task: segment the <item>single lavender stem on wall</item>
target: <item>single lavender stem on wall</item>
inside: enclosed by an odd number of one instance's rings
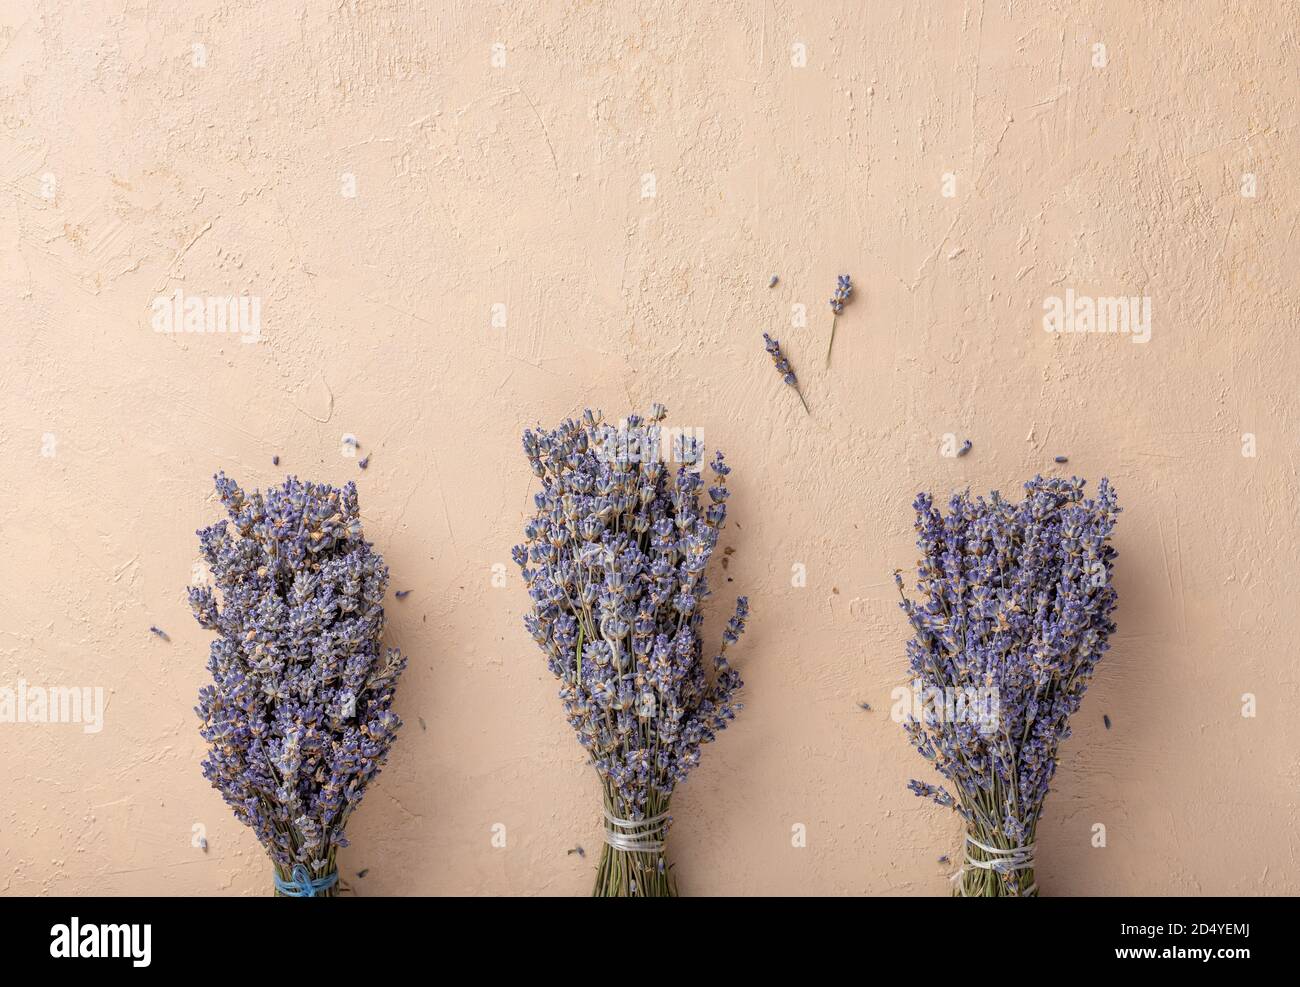
[[[843,310],[845,305],[849,301],[853,291],[853,286],[849,275],[839,275],[837,279],[837,285],[834,293],[829,303],[833,313],[831,330],[826,357],[826,367],[829,368],[838,316]]]
[[[904,725],[911,742],[954,790],[914,779],[908,787],[918,795],[958,812],[967,829],[953,893],[967,897],[1036,896],[1034,865],[1036,831],[1057,765],[1059,745],[1070,736],[1069,718],[1077,709],[1115,626],[1111,618],[1117,599],[1111,580],[1116,552],[1109,543],[1120,509],[1109,480],[1101,479],[1095,499],[1084,498],[1084,480],[1038,478],[1025,484],[1025,498],[1015,505],[994,492],[988,499],[954,494],[945,517],[924,492],[915,499],[918,564],[915,602],[906,596],[902,576],[895,572],[904,610],[915,633],[906,645],[912,676],[912,712]]]
[[[536,511],[524,527],[526,541],[512,550],[533,603],[523,623],[546,656],[567,716],[602,784],[605,839],[593,895],[619,897],[671,897],[678,893],[665,848],[673,793],[700,759],[700,746],[714,739],[742,707],[735,698],[743,683],[725,654],[744,629],[749,603],[739,597],[717,653],[707,662],[701,632],[704,602],[710,594],[706,570],[726,517],[728,467],[719,451],[711,462],[712,480],[707,486],[699,471],[703,451],[695,439],[678,434],[672,453],[678,469],[666,468],[661,446],[666,409],[656,404],[647,420],[633,414],[617,429],[591,411],[550,431],[525,431],[522,446],[543,488],[535,494]]]
[[[197,711],[210,749],[202,764],[203,775],[265,847],[273,865],[276,896],[333,897],[338,891],[337,849],[347,846],[345,825],[384,763],[401,722],[392,709],[395,684],[407,661],[396,649],[381,649],[388,569],[363,536],[355,484],[339,488],[291,479],[266,493],[244,491],[220,472],[215,479],[217,492],[230,517],[198,532],[201,551],[214,585],[189,588],[189,602],[199,623],[219,635],[211,644],[208,668],[214,681],[200,690]]]
[[[771,357],[774,365],[778,372],[782,376],[783,382],[794,389],[805,409],[806,413],[811,414],[798,383],[797,378],[789,362],[782,351],[778,341],[764,332],[765,349]]]

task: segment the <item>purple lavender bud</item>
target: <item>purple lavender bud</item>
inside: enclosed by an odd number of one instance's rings
[[[772,358],[774,365],[781,376],[785,384],[794,387],[807,411],[807,404],[799,390],[796,375],[781,349],[778,341],[771,337],[768,333],[764,333],[765,349]]]
[[[837,285],[833,296],[830,300],[830,305],[833,311],[837,315],[841,313],[852,294],[853,288],[849,275],[840,275],[837,279]]]

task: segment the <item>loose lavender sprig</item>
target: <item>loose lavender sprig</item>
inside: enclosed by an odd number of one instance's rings
[[[852,295],[853,286],[849,275],[839,275],[837,279],[837,285],[834,293],[829,303],[833,313],[832,326],[826,358],[826,366],[829,367],[837,322],[837,318]]]
[[[1038,477],[1025,484],[1025,497],[1018,505],[1004,500],[998,494],[972,499],[968,492],[952,496],[946,517],[923,492],[914,502],[919,549],[916,602],[905,597],[901,574],[895,576],[915,637],[906,644],[915,686],[927,696],[960,695],[962,690],[993,690],[997,717],[992,724],[949,716],[935,703],[925,702],[921,721],[909,716],[906,726],[910,741],[956,791],[913,779],[909,786],[917,795],[954,809],[966,822],[968,835],[1003,855],[1032,844],[1058,760],[1058,745],[1071,735],[1067,720],[1076,709],[1115,628],[1111,618],[1117,598],[1110,581],[1116,552],[1109,543],[1120,509],[1109,480],[1101,480],[1095,500],[1084,498],[1084,480]],[[995,868],[963,867],[958,892],[967,896],[1018,896],[1035,893],[1033,869],[1009,869],[1005,857]],[[982,864],[993,858],[977,848],[969,851]]]
[[[784,383],[794,388],[802,403],[805,408],[806,413],[811,413],[803,396],[796,377],[789,362],[782,351],[778,341],[771,337],[768,333],[764,333],[765,348],[771,357],[776,368],[782,376]]]
[[[265,846],[281,881],[293,881],[294,866],[306,867],[316,880],[336,872],[336,848],[347,846],[344,826],[386,759],[401,721],[391,708],[396,681],[407,662],[396,649],[381,650],[388,569],[362,535],[356,487],[352,482],[341,489],[290,478],[279,488],[248,494],[219,472],[215,487],[230,517],[198,532],[201,549],[219,595],[210,587],[190,587],[189,600],[199,624],[219,634],[211,645],[208,667],[215,682],[200,689],[197,713],[202,721],[201,736],[212,745],[201,766],[205,777]]]
[[[524,622],[561,685],[559,694],[570,722],[603,784],[606,812],[620,820],[642,822],[650,850],[604,847],[594,894],[604,896],[670,896],[676,893],[661,843],[669,820],[649,822],[668,813],[672,793],[699,761],[701,745],[714,739],[742,707],[735,698],[743,682],[727,661],[726,650],[742,633],[748,613],[747,599],[739,597],[708,674],[701,634],[704,602],[710,594],[706,570],[726,517],[728,467],[719,451],[710,463],[713,479],[708,485],[697,471],[703,451],[692,437],[677,441],[675,474],[663,462],[660,424],[667,411],[657,404],[647,420],[634,415],[617,429],[591,411],[550,431],[525,431],[522,446],[543,487],[535,496],[536,511],[524,526],[526,542],[512,550],[533,602]]]

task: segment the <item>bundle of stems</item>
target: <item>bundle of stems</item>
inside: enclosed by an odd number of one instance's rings
[[[678,897],[676,882],[664,848],[643,850],[617,849],[607,841],[603,846],[592,897]],[[670,797],[651,796],[646,805],[651,818],[667,813]],[[619,819],[617,808],[619,801],[617,794],[609,785],[605,785],[605,811]],[[666,836],[667,826],[657,822],[643,831],[649,831],[651,839],[663,843],[662,836]],[[624,829],[611,830],[616,834],[628,831]]]
[[[293,868],[277,861],[274,865],[275,876],[279,881],[291,886],[297,886],[301,889],[296,894],[290,895],[283,891],[277,886],[274,892],[274,897],[337,897],[341,891],[340,883],[336,880],[317,890],[308,893],[300,887],[301,871],[295,876]],[[309,876],[313,871],[327,875],[338,873],[335,847],[331,847],[321,862],[312,863]]]
[[[1007,836],[1002,827],[990,822],[996,795],[973,794],[962,791],[962,805],[975,820],[967,823],[964,853],[969,856],[955,876],[953,895],[960,897],[1037,897],[1038,893],[1033,865],[1003,870],[1008,860],[1016,859],[1016,841]],[[1020,845],[1035,843],[1036,818],[1026,826]]]

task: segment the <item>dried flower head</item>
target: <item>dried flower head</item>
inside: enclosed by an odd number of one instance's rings
[[[388,569],[363,536],[355,484],[340,488],[290,479],[266,493],[246,493],[223,474],[216,475],[216,489],[230,517],[198,532],[203,555],[216,587],[191,587],[188,599],[199,623],[219,635],[211,644],[208,668],[215,681],[199,690],[200,735],[212,746],[202,764],[204,776],[266,847],[281,876],[287,879],[294,865],[305,865],[314,879],[333,872],[335,848],[346,846],[345,824],[386,759],[401,721],[392,710],[395,683],[407,662],[396,649],[381,649]]]
[[[839,275],[837,279],[837,285],[830,302],[833,313],[837,315],[842,312],[845,305],[850,299],[853,291],[853,286],[849,275]]]
[[[836,322],[835,317],[839,315],[850,298],[853,290],[851,279],[849,275],[839,275],[837,279],[837,286],[831,299],[830,304],[833,314],[833,319],[826,357],[826,366],[829,368],[831,353],[835,336]]]
[[[771,357],[775,367],[785,383],[794,388],[805,408],[806,413],[809,409],[798,385],[798,381],[788,360],[781,349],[779,342],[767,333],[763,333],[766,351]]]

